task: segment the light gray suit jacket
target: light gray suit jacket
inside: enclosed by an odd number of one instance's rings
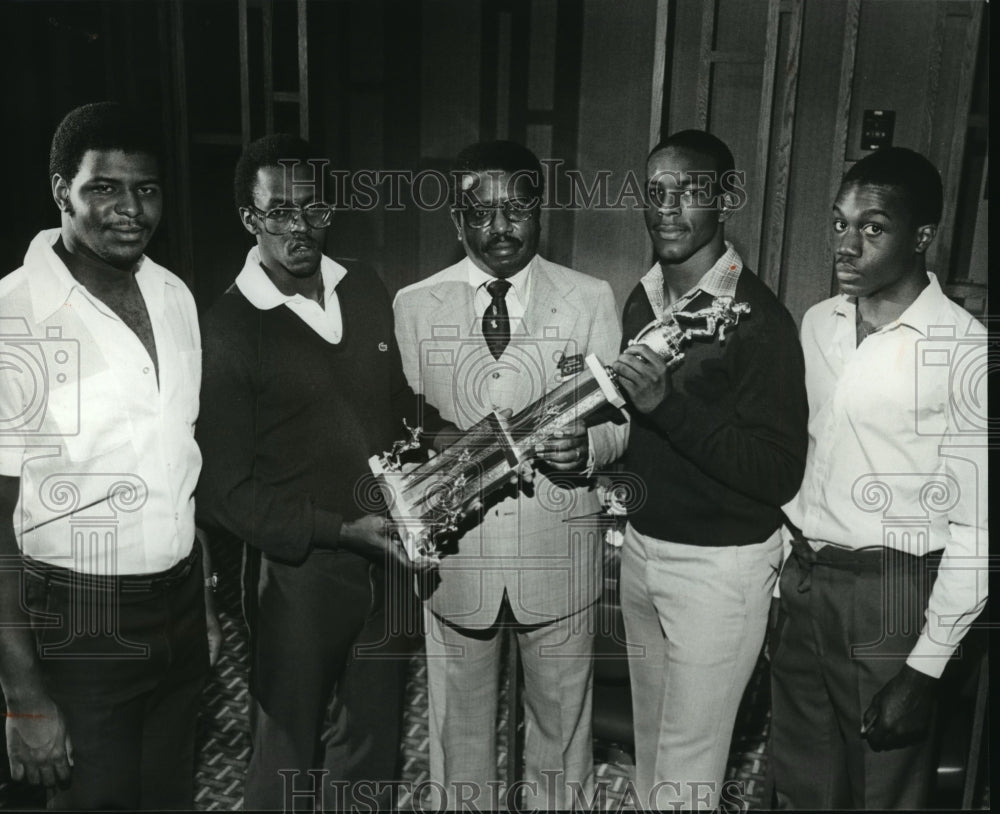
[[[510,344],[498,360],[494,360],[484,341],[465,260],[400,291],[394,301],[395,330],[408,383],[448,420],[465,430],[493,410],[508,408],[517,413],[560,383],[559,359],[593,353],[606,365],[618,356],[622,332],[612,291],[608,283],[536,257],[532,260],[530,295],[524,320],[512,320]],[[481,522],[458,540],[458,552],[442,558],[440,583],[428,602],[434,613],[464,627],[485,628],[495,622],[505,590],[518,622],[532,624],[562,618],[588,607],[600,596],[602,535],[593,520],[564,520],[592,514],[600,509],[593,482],[579,474],[559,484],[537,472],[533,483],[496,503],[489,503]],[[597,468],[622,455],[624,436],[607,422],[589,431]]]

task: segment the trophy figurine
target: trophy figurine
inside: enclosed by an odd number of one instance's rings
[[[591,354],[585,359],[586,369],[565,381],[514,416],[506,418],[495,412],[486,416],[439,454],[405,473],[399,457],[406,451],[420,446],[421,428],[407,428],[410,438],[395,442],[391,451],[368,460],[385,497],[392,520],[410,560],[440,559],[442,543],[457,531],[463,517],[508,483],[513,472],[531,459],[534,447],[545,442],[558,430],[587,417],[608,403],[621,409],[626,402],[617,386],[617,374]],[[750,309],[747,303],[735,303],[732,297],[716,297],[708,307],[695,311],[674,311],[648,324],[629,344],[645,344],[673,367],[681,363],[684,356],[682,348],[694,338],[710,338],[718,334],[720,342]]]

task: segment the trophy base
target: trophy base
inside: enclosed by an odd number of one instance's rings
[[[369,460],[369,465],[377,480],[389,509],[389,514],[401,543],[411,561],[439,560],[439,554],[434,546],[432,529],[416,516],[412,508],[405,505],[405,490],[408,478],[403,472],[386,470],[379,456],[371,456]]]

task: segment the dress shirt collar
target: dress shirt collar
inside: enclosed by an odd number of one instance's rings
[[[37,322],[42,322],[49,318],[68,300],[74,289],[80,289],[96,307],[106,311],[106,306],[87,292],[85,286],[76,279],[52,248],[61,235],[59,227],[40,232],[30,243],[23,264],[32,268],[29,283],[34,317]],[[164,269],[143,255],[135,277],[149,309],[157,313],[162,310],[163,294],[162,285],[177,285],[166,273]]]
[[[252,305],[261,310],[269,310],[286,304],[313,301],[299,294],[285,295],[279,290],[264,270],[260,261],[259,248],[255,245],[249,252],[244,266],[235,281],[238,288]],[[335,288],[347,273],[346,268],[322,254],[320,264],[320,273],[322,277],[324,289],[324,308],[335,295]]]
[[[724,253],[703,276],[695,286],[669,306],[669,310],[675,310],[692,299],[698,292],[705,292],[714,297],[725,296],[735,296],[735,289],[744,265],[741,257],[730,242],[726,240]],[[665,301],[663,270],[658,261],[641,280],[654,313],[660,317],[668,307]]]
[[[925,336],[928,334],[928,329],[941,322],[941,309],[948,301],[934,273],[927,272],[929,283],[897,319],[877,329],[873,334],[887,332],[901,326],[907,326]],[[856,317],[856,298],[846,295],[842,295],[833,301],[833,313],[839,316],[848,317],[853,321]]]
[[[537,254],[524,268],[509,277],[505,278],[512,286],[512,290],[522,305],[526,306],[534,267],[537,261]],[[476,291],[481,288],[485,289],[486,285],[497,278],[481,269],[466,256],[465,261],[470,286]]]

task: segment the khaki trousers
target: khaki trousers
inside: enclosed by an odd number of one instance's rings
[[[664,810],[712,810],[719,804],[732,734],[739,705],[760,653],[766,631],[769,606],[783,551],[779,533],[760,544],[719,547],[678,544],[640,534],[630,524],[626,529],[622,555],[621,588],[623,617],[630,651],[630,672],[635,731],[636,792],[643,807]]]

